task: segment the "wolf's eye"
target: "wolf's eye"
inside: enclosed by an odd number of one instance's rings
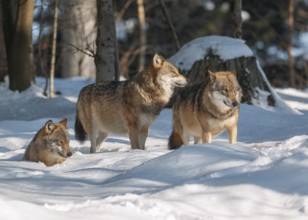
[[[172,72],[171,75],[173,77],[177,77],[179,75],[175,72]]]
[[[58,146],[62,146],[63,145],[62,141],[55,141],[55,144]]]
[[[223,92],[221,93],[225,95],[228,94],[229,90],[228,88],[227,88],[222,88],[221,92]]]

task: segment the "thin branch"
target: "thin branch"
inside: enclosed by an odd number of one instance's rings
[[[67,42],[65,42],[66,44],[74,48],[74,50],[75,48],[77,52],[80,52],[85,54],[89,56],[94,58],[95,56],[94,50],[92,49],[91,48],[89,44],[87,42],[87,45],[86,50],[80,48],[71,43]]]
[[[121,20],[128,8],[131,4],[132,2],[133,4],[133,0],[127,0],[127,1],[124,5],[119,13],[117,13],[117,19]]]
[[[172,23],[171,19],[169,15],[168,10],[165,4],[164,0],[159,0],[160,4],[162,8],[162,11],[167,21],[169,27],[171,31],[173,37],[176,44],[177,50],[181,49],[180,48],[180,44],[174,27]]]

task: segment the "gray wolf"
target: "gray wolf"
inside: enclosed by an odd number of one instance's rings
[[[67,129],[67,119],[64,119],[58,123],[54,123],[52,120],[48,120],[45,124],[36,134],[28,146],[26,150],[24,155],[24,159],[27,160],[37,162],[43,162],[47,166],[52,166],[56,164],[61,163],[66,160],[66,158],[71,156],[72,154],[70,150],[69,143],[70,142],[69,135]]]
[[[161,55],[155,54],[150,64],[147,68],[130,79],[126,81],[117,81],[103,82],[86,86],[80,92],[77,104],[77,108],[75,126],[75,136],[78,141],[85,142],[87,135],[91,142],[91,147],[90,152],[94,154],[109,134],[128,134],[130,141],[131,149],[145,149],[145,142],[148,134],[148,130],[156,117],[169,101],[173,93],[175,87],[184,87],[187,83],[186,78],[180,74],[175,66],[163,58]]]
[[[194,136],[195,144],[200,143],[211,143],[213,135],[217,135],[226,129],[228,135],[229,143],[234,144],[237,142],[237,128],[240,105],[242,94],[242,90],[238,82],[234,71],[218,72],[213,72],[209,71],[208,75],[204,81],[181,88],[176,95],[174,104],[172,109],[173,115],[173,130],[170,136],[168,145],[169,149],[176,149],[189,143],[190,136]]]

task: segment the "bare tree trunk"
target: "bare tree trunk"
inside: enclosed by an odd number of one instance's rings
[[[296,80],[295,76],[294,61],[294,60],[292,52],[292,48],[293,46],[292,41],[294,26],[294,0],[290,0],[289,3],[289,17],[288,21],[290,30],[289,30],[288,49],[287,48],[288,53],[289,65],[289,86],[295,88],[296,84],[295,80]]]
[[[233,0],[232,9],[232,22],[233,32],[232,34],[234,38],[242,38],[242,19],[241,15],[242,9],[242,0]]]
[[[57,36],[57,27],[58,21],[57,23],[58,17],[58,0],[54,0],[54,18],[53,27],[52,44],[51,59],[50,76],[50,91],[49,96],[52,97],[54,96],[54,80],[55,64],[56,54]]]
[[[146,46],[146,35],[145,22],[145,18],[144,5],[143,0],[137,0],[138,8],[138,15],[140,30],[140,50],[139,61],[138,72],[141,72],[144,68],[145,64]]]
[[[94,44],[96,37],[96,24],[95,20],[97,12],[96,7],[96,0],[90,0],[86,1],[80,0],[67,0],[65,1],[60,1],[59,3],[61,7],[62,12],[65,16],[59,24],[61,27],[60,31],[61,31],[62,40],[61,61],[61,76],[65,78],[70,77],[76,76],[80,76],[95,77],[96,72],[95,65],[93,57],[86,54],[82,52],[76,50],[77,47],[85,51],[89,45],[94,52],[95,50]],[[76,48],[72,47],[73,44]]]
[[[48,87],[48,83],[49,77],[47,73],[46,73],[43,56],[42,53],[42,33],[44,28],[43,25],[44,7],[45,0],[41,0],[40,13],[40,27],[38,37],[38,46],[39,64],[41,73],[45,78],[45,84],[44,88],[43,95],[47,97],[48,95],[48,91],[47,93]]]
[[[115,22],[113,8],[112,0],[97,0],[97,25],[98,27],[96,43],[97,48],[95,57],[96,73],[96,82],[104,81],[108,81],[118,79],[118,73],[115,72],[116,68],[115,69],[116,61],[116,42]]]
[[[32,50],[32,27],[34,7],[34,0],[25,0],[21,1],[15,0],[3,0],[2,3],[5,41],[8,65],[8,69],[10,82],[9,86],[11,90],[15,90],[22,91],[30,87],[33,75]]]
[[[7,64],[6,51],[4,38],[3,29],[3,20],[2,5],[2,1],[0,1],[0,35],[0,81],[4,81],[5,74],[6,76],[8,72],[7,69]]]

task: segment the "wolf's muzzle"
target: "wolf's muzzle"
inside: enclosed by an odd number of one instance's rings
[[[224,101],[224,104],[229,107],[232,108],[238,106],[239,103],[236,101],[230,102],[232,101],[226,100],[228,101]]]

